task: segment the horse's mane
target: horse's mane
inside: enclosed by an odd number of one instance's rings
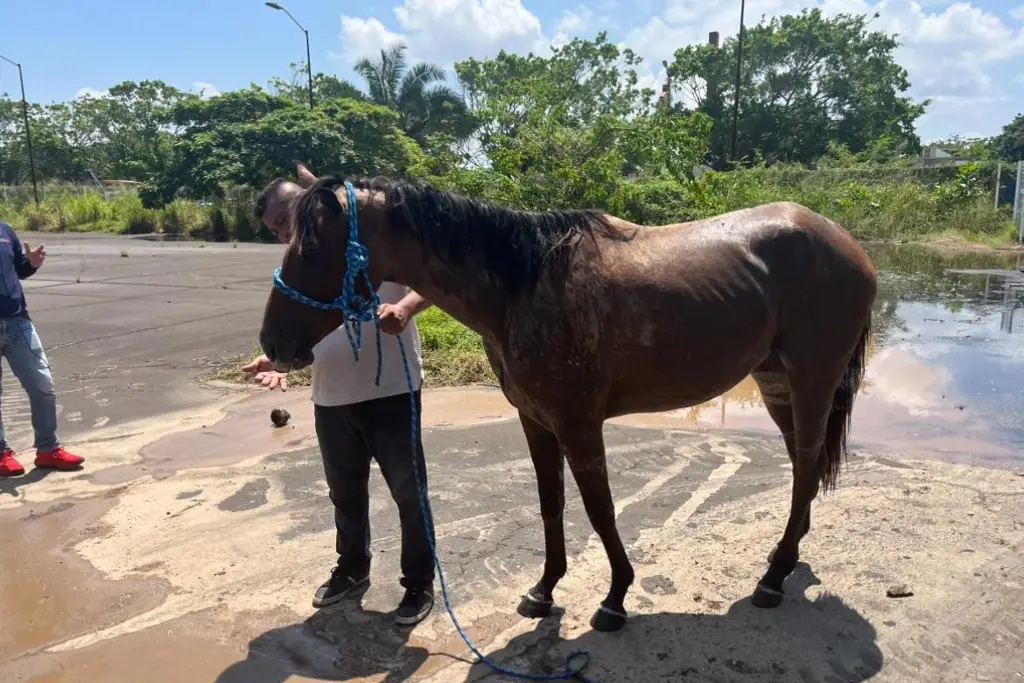
[[[535,285],[544,265],[565,266],[574,246],[581,238],[629,241],[634,233],[613,225],[604,213],[596,210],[534,211],[515,210],[497,204],[436,189],[428,185],[379,177],[371,179],[348,179],[354,187],[382,193],[384,200],[384,210],[390,229],[416,236],[423,246],[451,268],[484,268],[487,274],[501,282],[510,294]],[[316,200],[341,208],[336,199],[332,200],[335,191],[345,183],[345,177],[330,174],[321,178],[301,200],[299,210],[299,232],[305,232],[315,221],[314,207]]]

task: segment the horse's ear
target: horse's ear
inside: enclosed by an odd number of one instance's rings
[[[307,190],[314,185],[319,179],[304,165],[300,162],[296,162],[296,168],[297,172],[298,184]]]

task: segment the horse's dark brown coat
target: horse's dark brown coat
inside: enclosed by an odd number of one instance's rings
[[[795,469],[790,520],[753,597],[756,605],[773,607],[781,601],[783,580],[797,564],[799,541],[809,528],[811,503],[821,486],[834,487],[843,458],[852,402],[860,382],[877,276],[865,250],[842,227],[798,204],[775,203],[689,223],[643,228],[613,217],[603,217],[600,228],[567,235],[531,280],[512,288],[510,276],[494,269],[494,253],[470,242],[467,253],[441,253],[450,245],[426,238],[446,220],[457,220],[460,209],[397,213],[394,196],[364,183],[358,197],[361,237],[369,251],[373,284],[388,280],[407,285],[479,333],[503,391],[518,411],[536,470],[545,535],[546,561],[542,578],[519,605],[522,615],[539,616],[551,609],[553,588],[567,570],[563,530],[564,462],[569,463],[590,520],[605,546],[612,568],[611,588],[592,622],[597,629],[614,630],[625,625],[624,597],[635,576],[618,534],[606,467],[601,425],[612,416],[693,406],[718,396],[752,374],[783,437]],[[294,209],[294,236],[281,266],[284,282],[310,296],[328,301],[340,294],[347,232],[345,192],[330,185],[336,196],[316,201],[317,189]],[[268,301],[260,339],[266,352],[282,369],[310,363],[312,345],[339,325],[341,316],[304,306],[273,290]],[[495,213],[505,229],[516,230],[516,214]]]

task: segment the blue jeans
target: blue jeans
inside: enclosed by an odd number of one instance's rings
[[[0,352],[28,395],[35,438],[35,449],[49,452],[58,446],[56,399],[51,372],[43,346],[32,321],[27,318],[16,317],[12,318],[0,318]],[[0,413],[0,448],[7,449],[7,443]],[[0,408],[2,408],[2,386],[0,386]]]

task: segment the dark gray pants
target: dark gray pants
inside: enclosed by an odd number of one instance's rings
[[[434,563],[428,542],[413,468],[415,461],[424,487],[427,483],[423,449],[419,437],[414,460],[411,439],[411,408],[408,394],[403,394],[342,406],[314,406],[315,424],[331,500],[335,508],[336,544],[340,567],[351,570],[369,569],[371,559],[368,485],[371,458],[376,460],[399,511],[401,526],[401,557],[402,585],[406,587],[427,587],[434,581]],[[417,409],[420,404],[420,391],[415,394]]]

